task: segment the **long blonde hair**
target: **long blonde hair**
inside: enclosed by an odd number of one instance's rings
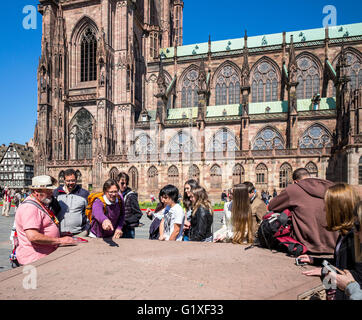
[[[209,210],[210,214],[213,215],[213,211],[211,203],[208,198],[207,192],[206,191],[203,187],[199,186],[191,190],[191,194],[193,195],[194,199],[194,203],[192,213],[193,217],[194,216],[199,208],[199,207],[203,207]]]
[[[338,183],[333,186],[329,187],[326,192],[324,200],[325,200],[326,217],[327,225],[326,229],[329,231],[339,231],[342,235],[346,235],[352,228],[355,220],[354,215],[354,210],[356,206],[359,201],[359,197],[353,187],[345,183]]]
[[[252,213],[250,203],[249,193],[248,188],[245,184],[239,184],[234,186],[233,191],[233,195],[231,215],[231,221],[233,228],[234,234],[232,242],[236,244],[242,244],[246,239],[248,243],[253,243],[253,236]]]

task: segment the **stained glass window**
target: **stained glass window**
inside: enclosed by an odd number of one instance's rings
[[[191,70],[185,75],[185,76],[182,83],[182,88],[181,90],[182,94],[181,107],[185,108],[186,107],[197,107],[198,105],[198,92],[197,94],[198,89],[197,80],[198,82],[199,73],[197,69],[196,68]]]
[[[262,131],[258,133],[254,141],[253,147],[252,150],[272,150],[274,145],[275,149],[284,149],[284,144],[282,136],[274,129],[271,127],[267,127],[262,130]]]
[[[75,145],[73,157],[77,160],[88,159],[92,159],[92,142],[93,138],[92,133],[92,129],[93,125],[92,120],[92,115],[85,109],[81,109],[76,115],[72,122],[73,126],[70,132],[70,137],[74,142],[74,147]]]
[[[91,28],[87,28],[84,33],[81,42],[81,82],[92,81],[97,79],[97,67],[96,60],[97,46],[97,42],[96,37],[94,32]]]
[[[154,154],[156,153],[156,146],[152,139],[146,134],[142,134],[136,138],[135,141],[133,154],[137,157],[141,155]]]
[[[185,153],[189,153],[193,151],[196,151],[196,147],[192,138],[189,134],[184,131],[179,131],[171,140],[169,144],[168,151],[169,153],[176,154],[181,153],[179,152]]]
[[[168,170],[168,183],[177,187],[178,187],[179,181],[179,172],[176,166],[172,165]]]
[[[131,189],[135,191],[139,190],[138,189],[138,171],[135,167],[131,167],[131,168],[128,173],[130,180],[129,184]]]
[[[301,138],[299,142],[300,148],[323,148],[323,146],[327,147],[331,147],[332,143],[331,135],[330,134],[323,126],[316,124],[315,124],[305,131]]]
[[[317,166],[313,162],[309,162],[306,166],[305,168],[306,168],[309,173],[311,177],[316,177],[314,178],[318,177],[318,170]]]
[[[118,176],[119,172],[117,168],[113,167],[110,171],[109,175],[110,179],[116,180]]]
[[[297,87],[297,99],[311,99],[315,94],[320,93],[320,73],[319,68],[316,62],[309,57],[302,55],[297,61],[298,70],[297,71],[297,80],[299,83]]]
[[[153,190],[157,190],[158,188],[158,171],[156,167],[152,166],[148,171],[148,183],[149,189]]]
[[[265,164],[261,163],[257,165],[256,170],[256,185],[259,190],[267,189],[268,185],[268,170]]]
[[[252,75],[252,102],[259,102],[278,101],[278,79],[277,72],[274,66],[270,63],[266,61],[263,61],[257,65],[253,70]]]
[[[224,127],[223,129],[218,131],[212,138],[207,148],[208,152],[215,152],[230,151],[234,151],[238,150],[238,145],[234,134]]]
[[[188,177],[189,179],[193,179],[199,182],[200,178],[200,172],[199,168],[195,165],[192,165],[189,169],[188,173]]]
[[[229,65],[226,65],[221,69],[217,75],[217,80],[215,94],[216,101],[216,105],[239,104],[240,102],[240,83],[239,76],[235,68]]]

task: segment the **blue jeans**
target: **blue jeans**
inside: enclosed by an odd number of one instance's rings
[[[135,228],[128,228],[123,230],[123,234],[122,238],[133,239],[135,239]]]

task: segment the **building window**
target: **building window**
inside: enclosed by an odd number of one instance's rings
[[[193,179],[199,182],[200,178],[200,172],[199,168],[195,165],[192,165],[189,169],[188,174],[188,179]]]
[[[154,191],[158,189],[158,169],[157,171],[156,167],[152,166],[148,171],[148,185],[150,190]]]
[[[276,149],[284,149],[284,145],[282,136],[274,129],[271,127],[267,127],[258,133],[254,141],[253,145],[252,150],[269,150],[273,149],[273,147]]]
[[[268,186],[268,170],[265,164],[261,163],[262,164],[258,164],[256,168],[256,185],[258,189],[263,190],[267,190]]]
[[[176,166],[171,166],[168,170],[168,183],[177,187],[178,189],[179,181],[179,172]]]
[[[312,148],[323,148],[323,146],[327,147],[331,147],[332,143],[332,138],[330,134],[328,132],[323,126],[316,124],[314,125],[313,125],[303,133],[302,137],[299,142],[300,147],[301,149]]]
[[[221,168],[217,165],[213,165],[210,170],[210,176],[211,188],[214,189],[221,189],[222,187],[222,173]]]
[[[313,162],[309,162],[306,166],[305,168],[306,168],[309,173],[311,177],[317,178],[318,176],[318,170],[317,166]]]
[[[297,63],[298,70],[297,71],[297,79],[298,83],[297,88],[297,99],[310,99],[316,94],[320,93],[320,75],[319,68],[316,62],[310,58],[306,56],[301,56],[303,57],[298,58]]]
[[[362,157],[361,155],[359,162],[359,185],[362,185]]]
[[[189,153],[196,152],[196,147],[194,143],[193,138],[187,133],[183,131],[179,131],[171,140],[169,144],[168,151],[169,153],[174,154],[185,153]]]
[[[198,105],[198,85],[199,71],[196,69],[191,69],[185,76],[182,83],[181,94],[181,107],[185,108],[188,107],[197,107]]]
[[[241,183],[245,182],[245,171],[242,165],[238,164],[236,164],[233,169],[233,185],[241,184]]]
[[[239,76],[235,69],[231,66],[227,65],[228,66],[223,67],[217,76],[216,88],[215,92],[216,100],[216,105],[240,104],[240,83]]]
[[[287,185],[291,183],[292,181],[292,168],[288,163],[284,163],[280,168],[280,172],[279,187],[283,189],[287,187]]]
[[[130,178],[130,182],[129,183],[130,187],[132,190],[137,191],[138,189],[138,172],[136,168],[134,167],[133,167],[129,170],[128,174]]]
[[[119,174],[119,172],[117,168],[113,167],[110,171],[109,175],[110,179],[116,180]]]
[[[217,152],[230,151],[234,151],[238,150],[238,144],[234,135],[234,134],[224,127],[223,129],[219,130],[212,138],[207,149],[208,152]]]
[[[256,66],[252,73],[252,102],[262,102],[277,101],[278,97],[278,77],[276,68],[270,63],[266,61],[263,61]]]
[[[155,154],[156,152],[156,147],[152,139],[146,134],[142,134],[136,138],[134,144],[133,152],[135,156],[135,157],[139,157],[141,155],[146,155]]]
[[[72,121],[72,124],[70,134],[72,153],[73,158],[77,160],[92,159],[92,145],[93,133],[92,129],[93,125],[92,116],[87,110],[81,109],[76,115]]]
[[[97,80],[97,65],[96,61],[97,47],[97,42],[95,34],[93,30],[89,26],[85,31],[81,41],[81,82],[92,81]]]
[[[82,175],[80,171],[78,170],[76,170],[76,174],[77,184],[80,184],[78,185],[82,186]]]
[[[59,185],[64,185],[65,176],[64,175],[64,171],[62,171],[59,173],[58,180]]]

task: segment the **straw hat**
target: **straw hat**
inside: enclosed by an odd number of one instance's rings
[[[52,179],[50,176],[46,175],[41,175],[43,176],[37,176],[32,178],[32,185],[28,188],[33,189],[43,189],[54,190],[58,187],[54,185],[53,184]]]

